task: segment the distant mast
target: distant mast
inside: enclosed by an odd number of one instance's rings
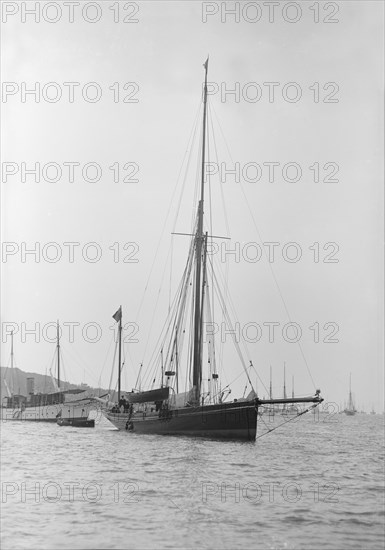
[[[7,393],[10,393],[11,395],[9,396],[13,396],[15,392],[14,391],[14,368],[13,370],[14,362],[14,332],[12,329],[11,336],[11,391]]]
[[[196,262],[195,285],[194,325],[194,343],[193,366],[193,401],[199,405],[200,397],[202,373],[202,345],[203,305],[201,301],[203,298],[204,273],[202,278],[202,249],[206,255],[206,246],[203,246],[204,237],[203,230],[204,183],[205,152],[206,136],[207,95],[208,57],[204,65],[205,71],[205,79],[203,101],[204,105],[203,112],[203,126],[202,149],[201,178],[201,194],[198,206],[196,241]]]
[[[11,369],[13,369],[14,352],[13,343],[13,337],[14,333],[12,330],[11,335]]]
[[[273,399],[272,384],[272,368],[270,364],[270,379],[269,394],[269,398],[272,399]]]
[[[57,378],[58,388],[60,392],[60,347],[59,328],[59,321],[57,321]]]
[[[349,399],[348,408],[351,410],[355,409],[354,408],[352,396],[351,387],[351,374],[350,372],[349,387]]]

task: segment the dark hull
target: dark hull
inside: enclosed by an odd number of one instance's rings
[[[58,420],[57,418],[57,424],[60,426],[85,427],[92,428],[95,426],[95,420],[90,420],[82,418],[78,419],[65,419],[59,418]]]
[[[215,439],[242,440],[255,440],[257,423],[257,408],[254,400],[245,402],[240,402],[199,407],[188,407],[177,409],[164,410],[159,413],[150,413],[136,412],[131,416],[127,413],[120,413],[104,412],[106,418],[119,429],[141,434],[178,435],[210,438]]]

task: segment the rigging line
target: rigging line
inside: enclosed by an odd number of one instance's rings
[[[125,344],[127,344],[126,348],[125,345],[123,333],[124,331],[124,326],[122,326],[122,349],[121,366],[120,370],[121,376],[121,387],[122,387],[126,384],[127,380],[126,381],[127,375],[127,369],[124,369],[126,362],[127,354],[129,354],[129,351],[127,350],[128,346],[128,342]],[[123,381],[123,377],[122,375],[124,371],[124,374],[125,378]]]
[[[165,267],[164,267],[161,279],[159,289],[158,287],[157,295],[154,308],[153,309],[150,325],[147,338],[142,357],[142,364],[144,361],[151,335],[153,325],[156,314],[163,283],[164,277],[166,272],[167,264],[167,260],[169,256],[170,252],[170,248],[166,259]]]
[[[186,166],[184,172],[184,174],[181,191],[180,192],[178,202],[172,227],[172,231],[174,232],[178,220],[180,208],[186,185],[187,180],[187,176],[189,172],[190,163],[192,158],[192,149],[196,139],[197,130],[199,126],[199,122],[201,109],[201,102],[199,102],[197,113],[194,123],[193,130],[188,142],[188,147],[186,151],[185,156],[189,153]],[[178,182],[183,167],[183,163],[178,176]]]
[[[220,179],[219,186],[220,192],[225,223],[226,233],[229,237],[231,235],[228,217],[226,205],[225,196],[223,190],[222,182]],[[211,115],[211,102],[210,104],[210,119],[216,159],[217,166],[219,166],[219,157],[215,137],[213,118]],[[224,298],[227,302],[228,291],[229,269],[229,264],[227,261],[225,264],[225,273],[224,284],[225,294]],[[224,346],[223,342],[221,342],[219,354],[219,360],[222,364],[224,351]],[[213,305],[213,318],[214,316],[214,303]],[[223,315],[222,317],[222,323],[223,321]],[[210,233],[213,234],[213,232]]]
[[[197,123],[199,116],[200,106],[199,102],[199,107],[195,122],[188,143],[188,147],[185,152],[179,172],[176,183],[173,190],[171,197],[163,226],[160,234],[157,246],[152,265],[151,266],[149,275],[146,282],[144,290],[138,310],[136,315],[136,319],[138,319],[140,312],[142,308],[145,294],[147,290],[148,286],[157,258],[165,229],[170,213],[173,202],[174,197],[179,184],[179,178],[183,168],[184,163],[187,153],[189,153],[189,145],[191,142],[192,136],[195,135]]]
[[[229,237],[231,235],[226,205],[225,196],[223,190],[222,182],[220,179],[219,183],[219,187],[221,195],[222,201],[223,211],[226,230]],[[211,115],[211,106],[215,115],[214,105],[213,107],[210,101],[209,105],[210,107],[210,114],[211,130],[214,146],[216,161],[219,168],[219,159],[218,150],[215,137],[213,117]]]
[[[196,224],[197,208],[198,193],[200,186],[200,178],[199,178],[201,166],[201,159],[198,153],[196,160],[196,165],[194,191],[191,210],[190,227],[190,232],[192,233],[194,232],[194,228]],[[200,149],[202,139],[200,137],[198,145]]]
[[[12,385],[14,386],[15,378],[15,373],[16,375],[16,380],[18,389],[18,393],[20,393],[19,390],[21,386],[20,381],[19,368],[18,363],[14,355],[13,364],[14,369],[10,369],[14,371],[13,373],[12,371]],[[12,393],[14,393],[14,388],[13,389]]]
[[[147,351],[147,349],[155,316],[157,305],[158,305],[159,297],[165,274],[167,267],[167,261],[169,257],[173,250],[172,245],[168,252],[164,269],[161,281],[161,286],[158,291],[158,295],[155,306],[155,309],[153,313],[151,324],[148,336],[143,355],[142,364],[144,361],[144,357]],[[191,153],[188,158],[188,161],[183,181],[183,184],[180,195],[176,214],[174,219],[173,230],[174,230],[176,225],[179,214],[180,206],[183,194],[187,179],[187,173],[191,157]],[[200,107],[199,107],[197,116],[195,120],[195,125],[192,136],[190,136],[189,150],[192,144],[195,139],[197,128],[197,122],[199,118]],[[182,166],[179,173],[177,185],[175,186],[171,201],[168,210],[164,226],[163,227],[161,235],[161,238],[164,232],[164,228],[169,215],[172,203],[172,200],[175,194],[177,186],[179,182],[179,178],[182,170]],[[159,239],[158,248],[156,252],[155,257],[157,256],[160,245],[160,241]],[[170,272],[170,292],[171,290],[171,270]],[[150,273],[149,279],[153,269],[154,263]],[[145,291],[147,288],[148,284],[147,282]],[[144,295],[141,303],[143,303]],[[169,310],[170,308],[170,302],[169,304]]]
[[[63,355],[62,347],[60,347],[59,356],[60,354],[60,363],[61,371],[60,376],[61,382],[65,383],[67,378],[65,370],[64,360]]]
[[[169,320],[167,328],[164,327],[163,333],[163,347],[165,344],[167,339],[169,338],[169,342],[167,356],[168,361],[169,350],[173,344],[174,336],[176,329],[184,326],[184,314],[186,307],[188,290],[189,290],[192,265],[194,254],[194,243],[192,239],[188,259],[177,295],[175,300],[175,304],[173,312]],[[172,330],[170,329],[172,322],[173,324]],[[178,344],[182,344],[181,340]]]
[[[233,318],[237,321],[240,326],[238,317],[233,302],[229,293],[227,293],[225,305],[228,301],[230,306]],[[243,347],[243,351],[248,358],[250,358],[251,354],[246,343],[242,337],[241,343]],[[258,380],[259,380],[266,392],[267,390],[264,383],[257,370],[251,362],[252,367],[254,370]],[[225,316],[230,324],[230,327],[232,324],[231,317],[230,317],[227,306],[226,306]],[[235,346],[240,348],[238,352],[242,357],[243,362],[244,360],[241,349],[241,347],[237,341]],[[219,286],[218,284],[218,288],[220,288]],[[224,300],[224,298],[221,299]],[[253,386],[252,387],[254,390]]]
[[[149,361],[150,367],[152,363],[155,353],[157,353],[159,344],[161,341],[164,347],[164,343],[167,338],[168,332],[176,311],[181,298],[181,291],[183,287],[185,278],[185,271],[184,273],[178,287],[173,300],[172,304],[159,335],[156,345]],[[147,373],[148,368],[145,372]]]
[[[177,306],[175,307],[175,311],[172,316],[173,323],[171,328],[171,321],[165,338],[163,344],[161,348],[161,352],[163,356],[163,361],[165,365],[169,363],[171,364],[173,360],[173,352],[175,348],[175,335],[178,327],[179,327],[183,324],[182,321],[184,314],[185,305],[186,287],[184,284],[180,294]],[[167,338],[167,334],[169,334],[169,338]]]
[[[142,370],[143,366],[142,362],[139,367],[139,369],[137,377],[135,384],[135,388],[138,388],[141,383],[140,380]]]
[[[173,249],[174,239],[174,235],[172,235],[171,238],[171,247],[170,262],[170,266],[169,285],[168,304],[168,312],[170,312],[171,303],[172,283],[173,260]]]
[[[183,278],[182,278],[174,298],[172,306],[172,310],[170,310],[170,313],[166,318],[156,344],[156,345],[149,361],[150,366],[151,365],[154,354],[157,353],[158,346],[160,341],[164,340],[167,336],[167,332],[172,321],[176,305],[180,298],[180,292],[183,285]],[[167,331],[164,329],[168,325]],[[147,344],[146,347],[147,349]]]
[[[52,384],[52,379],[53,375],[52,372],[52,368],[55,362],[56,358],[56,350],[55,350],[52,355],[52,357],[49,369],[50,377],[50,384]],[[44,383],[44,387],[45,389],[46,380]],[[53,390],[55,390],[55,387],[53,387]]]
[[[194,388],[193,387],[194,367],[194,357],[195,337],[195,333],[194,329],[195,325],[195,309],[194,305],[196,301],[196,286],[193,284],[196,279],[197,273],[197,267],[196,262],[194,262],[191,285],[192,284],[192,290],[191,313],[191,347],[190,356],[189,375],[189,379],[190,389]]]
[[[288,309],[279,285],[278,281],[271,263],[268,261],[268,265],[280,297],[287,315],[289,322],[292,322]],[[247,199],[243,186],[242,181],[240,181],[240,187],[244,198],[255,228],[257,232],[259,239],[261,243],[263,242],[253,213],[250,207],[249,201]],[[315,389],[317,389],[309,367],[308,363],[304,354],[303,349],[299,341],[298,340],[297,344],[299,348],[306,367],[311,380]],[[233,161],[227,142],[220,124],[218,118],[217,119],[218,124],[229,155],[232,163]],[[268,260],[266,248],[262,247],[266,258]],[[213,110],[216,117],[216,114],[214,108]]]
[[[45,370],[45,374],[46,378],[44,378],[43,391],[43,393],[47,393],[46,390],[47,382],[48,374],[47,376],[47,371],[50,370],[52,367],[54,356],[56,355],[56,351],[54,351],[52,356],[50,366],[48,370],[47,364],[46,363]]]
[[[211,181],[210,174],[207,174],[207,169],[206,171],[207,181],[209,192],[209,222],[211,239],[212,241],[213,229],[213,225],[212,204]],[[206,132],[207,136],[207,159],[206,164],[209,163],[210,159],[210,135],[209,131]],[[209,126],[209,122],[210,114],[209,103],[208,106],[208,119],[206,125]]]
[[[228,324],[233,332],[233,324],[226,304],[224,301],[223,295],[221,291],[218,279],[214,272],[215,284],[214,289],[217,295],[226,319]],[[247,372],[244,358],[238,342],[237,343],[236,338],[233,338],[234,345],[239,356],[244,369],[247,375],[251,388],[255,391],[252,383],[249,377]],[[268,391],[263,381],[259,375],[255,368],[254,369],[259,380],[266,391]],[[230,297],[228,296],[230,306],[233,311],[233,315],[236,319],[237,317],[235,314],[233,305]],[[247,356],[250,356],[249,352]],[[212,268],[214,273],[213,266]]]
[[[211,183],[211,179],[209,175],[209,196],[210,218],[209,222],[210,224],[210,231],[211,251],[213,251],[213,245],[214,241],[213,234],[213,227],[212,204]],[[216,161],[218,165],[218,157],[216,147],[215,138],[211,114],[211,101],[207,101],[207,107],[208,115],[207,126],[209,126],[209,122],[211,123],[211,133],[213,138],[214,148],[216,155]],[[209,162],[210,156],[210,132],[207,130],[207,151],[208,149],[207,157]],[[212,299],[211,309],[212,313],[212,318],[215,319],[215,314],[214,293]],[[211,274],[211,284],[213,287],[213,277]]]
[[[45,376],[44,380],[43,391],[42,393],[46,393],[46,382],[48,377],[47,372],[47,366],[45,369]]]
[[[167,316],[162,329],[159,336],[155,347],[149,361],[149,366],[146,370],[145,376],[148,376],[149,371],[155,354],[158,350],[159,343],[167,338],[174,315],[180,301],[184,286],[186,286],[190,277],[194,246],[194,241],[192,238],[190,245],[188,260],[180,283],[174,298],[174,303],[171,315]],[[154,372],[154,366],[151,371]]]
[[[184,325],[186,309],[187,301],[187,296],[189,288],[189,272],[188,270],[184,278],[184,282],[181,289],[180,296],[178,303],[175,309],[174,323],[171,331],[171,335],[170,339],[166,358],[168,361],[169,353],[173,351],[175,340],[174,334],[181,329]],[[182,336],[179,337],[179,351],[181,352],[183,348],[184,335],[182,331]],[[172,358],[170,356],[170,361]]]
[[[250,369],[251,367],[254,371],[258,379],[259,380],[261,381],[263,388],[267,393],[268,395],[269,393],[269,391],[261,379],[256,368],[255,367],[251,361]],[[258,396],[258,392],[256,392],[257,394]]]
[[[215,396],[218,391],[218,387],[217,378],[213,378],[213,374],[217,374],[217,369],[215,349],[215,335],[213,334],[207,343],[208,345],[208,354],[209,368],[208,368],[210,392],[214,397],[210,397],[211,402],[215,403]],[[206,293],[207,295],[206,304],[207,318],[209,322],[213,323],[213,318],[211,313],[210,300],[211,287],[208,285]]]
[[[99,378],[101,378],[109,356],[112,344],[114,340],[114,333],[111,334],[110,342],[108,347],[107,352],[105,356],[104,362],[101,369],[99,376]]]
[[[270,429],[266,432],[256,437],[256,439],[258,439],[268,434],[287,423],[291,422],[298,419],[298,418],[311,410],[315,408],[319,405],[319,403],[315,403],[303,411],[300,412],[295,416]],[[261,419],[264,417],[260,417]],[[267,427],[266,422],[265,425]]]
[[[230,308],[233,319],[240,324],[236,309],[232,300],[231,296],[229,292],[227,292],[224,297],[221,298],[222,302],[225,304],[229,303]],[[242,338],[243,353],[249,358],[252,356],[245,342]],[[213,273],[219,273],[223,280],[223,275],[220,269],[214,270],[214,266],[212,266]],[[214,261],[218,264],[219,260],[214,257]],[[225,317],[225,313],[222,308],[223,320]],[[217,278],[217,284],[219,289],[221,288]],[[227,305],[226,306],[226,310],[228,317],[229,315]],[[221,286],[224,286],[226,290],[226,283]]]
[[[188,362],[190,339],[191,334],[187,325],[189,324],[189,312],[190,312],[188,295],[191,294],[191,287],[188,283],[186,290],[182,315],[180,315],[180,321],[178,324],[178,332],[175,350],[177,356],[175,357],[178,375],[178,376],[175,380],[178,384],[178,388],[183,386],[183,380],[187,380],[188,372],[188,367],[187,369]],[[186,362],[186,369],[181,369],[180,366],[182,362]],[[187,350],[186,347],[186,330],[187,332]]]
[[[118,341],[115,341],[115,346],[113,359],[112,363],[112,367],[111,371],[109,384],[108,389],[109,394],[111,390],[112,381],[114,372],[115,363],[116,359],[116,355],[118,346]]]
[[[65,351],[66,355],[72,357],[72,358],[77,364],[79,366],[84,370],[89,378],[92,382],[94,384],[96,384],[97,380],[96,380],[94,372],[90,370],[89,366],[83,359],[80,355],[75,348],[70,349],[69,347],[65,346]],[[63,344],[61,343],[60,345],[61,353],[63,353]],[[71,374],[72,376],[72,372],[71,370]]]
[[[210,369],[213,373],[217,372],[216,368],[215,345],[215,334],[213,333],[207,342],[208,346],[208,355],[210,359]],[[211,292],[211,288],[208,284],[207,287],[206,293],[207,299],[205,300],[206,312],[206,316],[209,323],[213,324],[213,318],[211,309],[210,296]]]
[[[148,380],[152,379],[156,376],[157,364],[157,356],[159,351],[159,347],[164,347],[167,336],[169,333],[171,324],[174,318],[175,303],[178,303],[176,298],[180,294],[178,292],[175,298],[171,313],[167,317],[160,332],[158,339],[149,360],[143,376],[144,377],[144,381],[146,384]],[[143,367],[143,362],[141,364]]]
[[[231,389],[231,385],[242,376],[243,376],[244,373],[242,371],[240,374],[233,379],[227,384],[222,388],[215,394],[212,396],[213,398],[218,396],[221,393],[227,388]]]
[[[260,415],[258,420],[256,421],[262,421],[268,431],[265,433],[269,433],[270,429],[269,431],[268,426],[264,419],[262,415]],[[269,417],[270,415],[271,409],[266,407],[264,407],[264,412],[267,411],[269,412]],[[273,411],[273,415],[274,417],[274,413]],[[264,435],[266,434],[261,434]]]
[[[214,289],[221,305],[222,310],[225,314],[226,319],[230,327],[231,332],[234,332],[232,322],[226,305],[224,302],[222,293],[217,279],[214,273],[215,282]],[[233,338],[233,341],[242,364],[251,386],[253,387],[248,375],[246,366],[245,361],[240,349],[239,344],[236,340],[236,338]]]
[[[190,224],[191,232],[195,226],[196,222],[196,214],[198,198],[198,193],[201,188],[201,177],[202,155],[203,129],[199,137],[198,146],[198,153],[196,159],[195,182],[193,199],[192,203],[192,207]]]
[[[123,347],[123,366],[125,366],[128,356],[128,359],[130,367],[130,372],[131,370],[135,376],[134,368],[134,364],[135,364],[131,351],[130,346],[130,344],[134,344],[137,343],[134,339],[131,343],[130,338],[130,336],[128,342],[122,341]],[[125,372],[125,383],[128,384],[128,370],[126,367]]]

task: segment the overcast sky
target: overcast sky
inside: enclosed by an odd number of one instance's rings
[[[140,362],[149,360],[168,309],[171,231],[189,232],[198,161],[197,147],[187,148],[199,112],[205,59],[209,53],[210,106],[216,142],[210,137],[210,161],[215,162],[215,149],[227,170],[240,163],[240,182],[232,174],[211,177],[213,234],[232,237],[217,244],[240,251],[239,260],[228,254],[230,290],[241,329],[249,322],[262,328],[260,341],[248,344],[249,356],[267,387],[272,365],[275,395],[281,394],[284,361],[289,389],[294,375],[297,393],[312,393],[319,386],[326,400],[342,405],[347,396],[350,371],[358,408],[383,410],[383,173],[383,2],[282,2],[274,9],[261,2],[239,3],[239,22],[224,10],[234,3],[208,2],[119,2],[107,1],[75,5],[72,24],[68,5],[37,2],[40,21],[24,12],[36,3],[3,2],[2,49],[2,237],[3,241],[1,307],[2,335],[1,366],[9,364],[9,323],[15,323],[15,363],[24,370],[45,374],[56,345],[46,341],[44,325],[51,322],[77,323],[72,344],[68,327],[63,329],[62,343],[66,378],[71,382],[109,385],[112,358],[113,314],[122,304],[125,322],[139,327],[137,342],[125,347],[124,387],[133,386]],[[174,237],[171,284],[174,292],[187,255],[188,237]],[[285,342],[282,329],[290,320],[302,328],[301,344]],[[175,219],[183,180],[177,176],[191,155],[185,198]],[[270,263],[265,254],[256,262],[248,260],[259,248],[268,253],[267,243],[277,243]],[[87,342],[96,334],[91,324],[84,339],[81,330],[90,322],[102,328],[98,343]],[[22,171],[40,162],[40,181]],[[235,378],[238,369],[227,361],[225,380]],[[96,163],[101,172],[99,181],[87,181],[97,176],[92,165],[81,175],[86,163]],[[55,183],[55,167],[42,169],[48,163],[58,163],[63,173]],[[41,246],[37,257],[22,254],[37,243]],[[273,342],[269,342],[269,321],[278,323]],[[37,83],[37,98],[23,92]],[[24,329],[32,329],[37,322],[37,336],[23,334]],[[270,179],[268,162],[279,163]],[[70,246],[62,243],[73,243],[74,262],[69,261]],[[74,165],[74,181],[69,181],[69,164]],[[57,262],[50,261],[59,249],[62,255]],[[101,261],[90,261],[99,250]],[[257,163],[262,176],[256,181]],[[221,197],[226,204],[227,226]],[[53,241],[59,248],[45,246]]]

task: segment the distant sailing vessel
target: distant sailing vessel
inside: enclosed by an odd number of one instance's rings
[[[352,395],[351,386],[351,373],[350,375],[349,388],[349,392],[348,403],[344,410],[344,413],[347,415],[351,416],[356,414],[357,412],[357,408],[356,410]]]
[[[14,394],[12,387],[12,392],[4,378],[4,382],[8,395],[3,400],[1,411],[2,421],[33,421],[56,422],[60,425],[73,425],[91,427],[94,425],[94,420],[90,421],[88,419],[90,411],[95,408],[95,400],[90,396],[88,392],[82,389],[60,390],[60,351],[59,324],[57,324],[57,381],[52,377],[56,391],[49,393],[35,393],[34,382],[33,377],[27,379],[27,391],[28,397]],[[13,372],[14,360],[13,331],[11,334],[11,372]]]
[[[259,407],[269,406],[298,403],[311,403],[313,408],[323,401],[318,390],[314,396],[303,398],[259,399],[253,388],[245,362],[241,360],[251,390],[247,397],[225,402],[231,390],[226,386],[222,389],[219,377],[213,334],[204,333],[204,322],[211,323],[213,310],[210,294],[215,292],[224,314],[228,315],[226,302],[219,289],[212,260],[208,253],[209,239],[218,238],[204,231],[205,169],[206,148],[207,84],[208,58],[205,64],[205,81],[203,97],[203,126],[201,155],[200,194],[193,232],[185,234],[191,237],[187,260],[181,281],[174,301],[174,306],[165,323],[166,330],[162,333],[159,353],[160,361],[154,365],[155,377],[147,391],[138,390],[121,393],[121,377],[122,307],[113,316],[118,325],[119,360],[118,365],[118,402],[103,412],[108,420],[119,429],[140,434],[182,435],[237,440],[255,440]],[[205,356],[207,360],[207,374],[203,372],[203,345],[207,339],[208,349]],[[186,390],[180,393],[182,372]],[[158,379],[158,387],[152,387]],[[187,341],[187,350],[182,346]]]

